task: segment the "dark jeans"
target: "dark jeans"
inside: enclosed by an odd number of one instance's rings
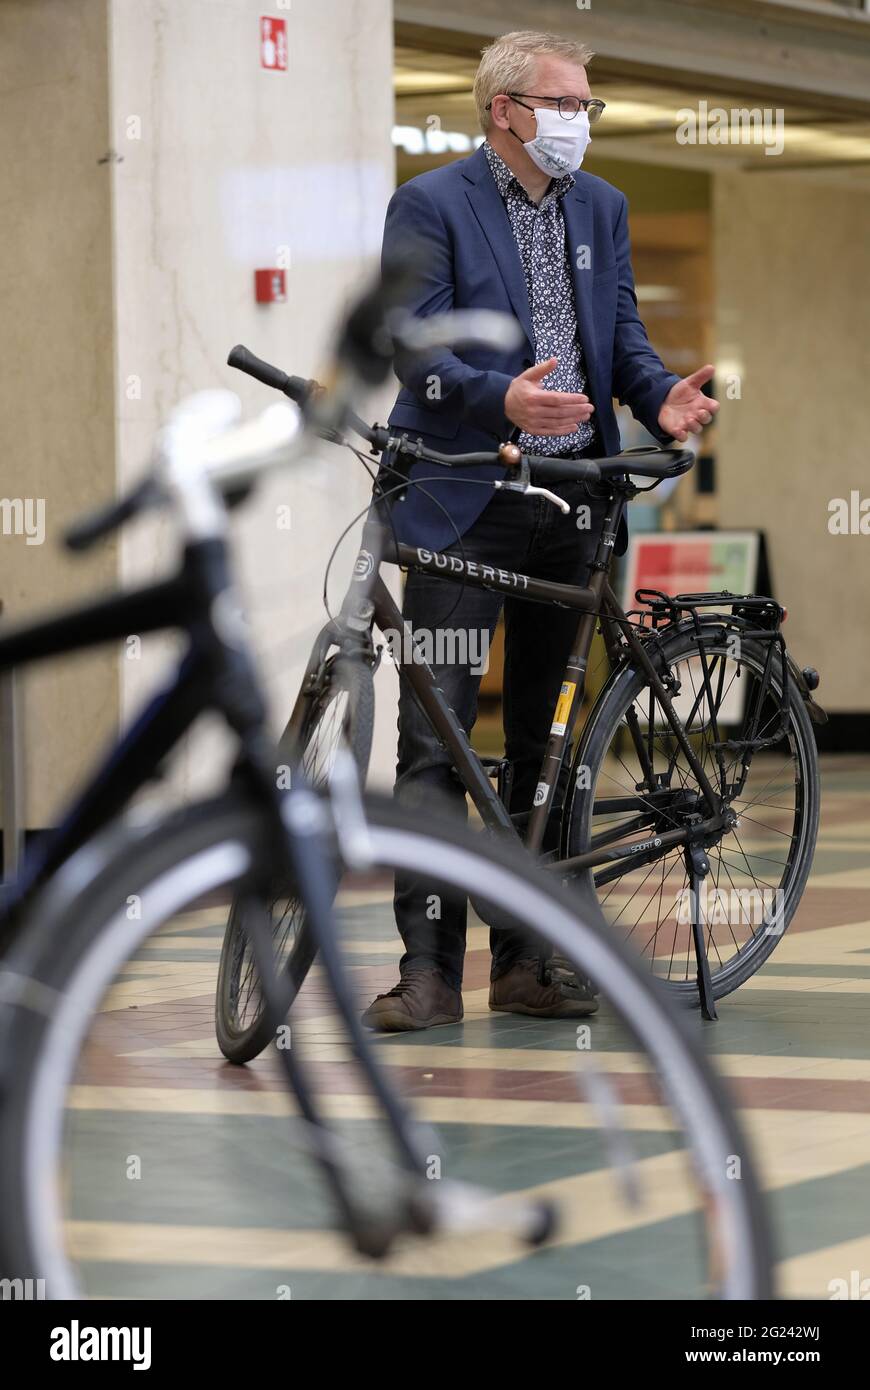
[[[515,765],[510,808],[513,813],[530,810],[561,682],[579,620],[579,613],[411,572],[406,585],[402,614],[431,650],[425,653],[437,682],[467,732],[475,725],[481,671],[474,672],[476,650],[465,652],[437,642],[438,629],[484,632],[491,638],[504,603],[505,631],[503,706],[506,757]],[[472,527],[448,551],[498,568],[577,585],[587,584],[605,504],[590,498],[582,484],[565,484],[552,488],[571,505],[568,515],[543,498],[496,493]],[[419,880],[397,874],[394,899],[397,926],[405,947],[400,969],[412,964],[435,965],[455,989],[461,986],[465,945],[467,900],[438,892]],[[415,698],[402,681],[399,702],[399,733],[396,796],[421,808],[438,803],[466,816],[465,790]],[[490,933],[493,980],[534,951],[526,938],[515,930],[494,926]],[[591,526],[579,530],[577,506],[590,507]]]

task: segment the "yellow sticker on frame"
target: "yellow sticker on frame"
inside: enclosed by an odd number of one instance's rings
[[[565,735],[568,720],[576,689],[576,683],[570,682],[562,682],[559,698],[557,703],[554,721],[551,727],[551,735]]]

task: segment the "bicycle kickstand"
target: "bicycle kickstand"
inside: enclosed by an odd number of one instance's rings
[[[689,882],[692,917],[692,929],[697,965],[697,980],[702,1018],[708,1021],[718,1021],[705,941],[704,923],[700,903],[700,888],[709,870],[709,859],[703,847],[698,844],[686,845],[685,860]]]

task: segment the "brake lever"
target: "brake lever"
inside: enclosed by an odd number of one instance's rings
[[[570,513],[571,509],[569,504],[548,489],[530,483],[496,480],[493,485],[495,489],[512,491],[529,496],[540,496],[558,506],[564,514]]]

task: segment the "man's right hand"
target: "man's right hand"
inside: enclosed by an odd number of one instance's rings
[[[573,435],[581,422],[589,421],[595,407],[586,395],[545,389],[540,383],[558,365],[558,358],[552,357],[526,370],[513,380],[505,395],[505,414],[510,421],[529,434],[545,436]]]

